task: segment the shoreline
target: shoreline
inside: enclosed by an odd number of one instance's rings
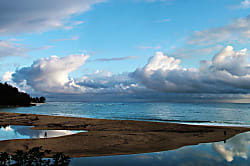
[[[0,105],[0,108],[12,108],[27,107],[32,107],[42,104],[47,104],[45,103],[38,103],[40,102],[35,103],[31,102],[30,104],[18,105],[18,104],[4,105]]]
[[[38,106],[36,104],[38,103],[31,103],[27,105],[0,105],[0,108],[14,108],[25,107],[29,107]]]
[[[227,126],[192,125],[186,124],[167,123],[129,120],[116,120],[96,119],[71,117],[55,116],[32,114],[8,113],[0,112],[0,125],[14,125],[35,126],[31,129],[48,130],[87,130],[88,132],[79,133],[77,134],[53,138],[39,139],[30,139],[10,140],[0,141],[0,152],[5,152],[12,153],[18,150],[23,150],[25,151],[29,148],[41,146],[45,149],[52,150],[52,155],[57,152],[61,152],[72,157],[87,157],[130,154],[145,153],[171,150],[190,145],[196,145],[200,143],[204,143],[224,141],[240,133],[250,131],[250,128],[245,127]]]

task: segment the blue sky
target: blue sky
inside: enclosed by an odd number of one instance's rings
[[[93,78],[96,72],[101,73],[111,73],[112,76],[123,75],[126,73],[132,73],[141,67],[145,67],[148,62],[149,58],[160,52],[169,57],[173,57],[181,60],[180,66],[184,68],[200,68],[200,61],[204,60],[209,61],[217,54],[230,45],[235,51],[239,51],[245,48],[249,49],[250,29],[249,22],[250,1],[246,0],[205,0],[201,1],[193,0],[106,0],[84,1],[74,0],[69,2],[63,1],[60,4],[59,0],[38,2],[42,4],[37,4],[33,3],[29,0],[21,0],[17,3],[0,2],[2,9],[9,8],[9,11],[2,10],[0,18],[0,34],[2,45],[0,42],[0,75],[4,78],[1,80],[11,82],[27,91],[34,92],[38,90],[26,79],[27,86],[23,87],[19,84],[24,81],[11,76],[7,77],[8,72],[17,75],[22,75],[21,70],[25,67],[32,69],[31,65],[43,58],[48,58],[55,55],[60,58],[68,56],[72,54],[76,55],[81,54],[90,56],[83,63],[61,75],[67,76],[68,80],[75,79],[77,87],[80,79],[87,76],[95,82],[97,78]],[[151,85],[146,85],[144,81],[138,81],[139,87],[148,89],[153,91],[158,88],[151,88]],[[244,90],[244,96],[247,92],[248,88],[236,87]],[[130,82],[137,84],[136,78]],[[166,92],[175,92],[167,88]],[[223,91],[219,89],[216,93],[220,93]],[[237,26],[242,23],[244,27]],[[49,93],[42,90],[41,93]],[[158,70],[166,70],[162,68]]]

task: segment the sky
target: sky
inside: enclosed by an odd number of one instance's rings
[[[129,101],[133,102],[148,101],[159,101],[246,102],[250,102],[250,66],[249,59],[250,39],[250,0],[188,0],[70,0],[47,0],[39,1],[27,0],[7,1],[1,0],[0,5],[0,76],[1,82],[7,82],[32,95],[44,95],[51,101],[57,100],[68,101]]]

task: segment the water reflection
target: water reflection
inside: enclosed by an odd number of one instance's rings
[[[223,157],[226,161],[231,162],[233,161],[235,157],[240,157],[244,159],[248,159],[249,150],[250,140],[250,132],[246,133],[243,133],[236,136],[228,140],[226,144],[225,144],[222,142],[214,143],[213,145],[213,149]]]
[[[204,143],[197,145],[191,146],[187,146],[174,150],[152,153],[131,155],[113,156],[100,157],[96,157],[74,158],[71,163],[72,166],[81,165],[105,165],[109,166],[116,165],[131,165],[135,166],[140,165],[149,166],[156,165],[161,166],[165,165],[178,166],[188,165],[192,166],[201,165],[233,165],[238,166],[249,165],[250,161],[249,156],[250,158],[250,131],[245,133],[239,134],[226,141],[227,142]],[[30,129],[30,126],[6,126],[0,128],[0,140],[27,138],[43,138],[46,131],[49,137],[55,137],[64,135],[77,133],[83,131],[55,130],[34,130]]]
[[[187,165],[191,166],[204,165],[214,165],[229,166],[227,165],[238,166],[249,165],[250,161],[249,156],[250,158],[249,148],[250,150],[250,132],[246,132],[238,135],[226,141],[226,143],[222,142],[210,143],[204,143],[197,145],[184,147],[174,150],[152,153],[140,154],[128,155],[116,156],[96,157],[74,158],[71,163],[72,166],[81,165],[85,165],[85,164],[90,166],[101,165],[113,166],[118,165],[123,166],[127,165],[140,166],[138,165],[150,166],[154,165],[161,166],[169,165],[174,166],[182,166]]]
[[[39,138],[47,138],[58,137],[62,136],[75,134],[81,132],[85,132],[87,131],[79,130],[81,131],[65,130],[34,130],[30,128],[33,126],[17,126],[11,125],[13,126],[1,126],[0,129],[0,140],[20,139],[24,139]]]

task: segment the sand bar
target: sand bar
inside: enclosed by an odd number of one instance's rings
[[[45,149],[48,149],[55,153],[58,152],[62,152],[72,157],[102,156],[113,155],[131,154],[164,151],[176,149],[188,145],[195,145],[201,143],[205,143],[223,141],[227,140],[235,135],[243,132],[250,131],[250,128],[241,127],[211,126],[187,125],[182,124],[166,123],[125,120],[113,120],[99,119],[81,118],[43,115],[27,114],[10,113],[0,112],[0,125],[17,125],[36,126],[32,129],[55,130],[85,130],[89,131],[72,135],[55,138],[39,139],[26,139],[14,140],[0,141],[0,152],[5,152],[12,153],[18,150],[26,150],[33,147],[41,146]]]

